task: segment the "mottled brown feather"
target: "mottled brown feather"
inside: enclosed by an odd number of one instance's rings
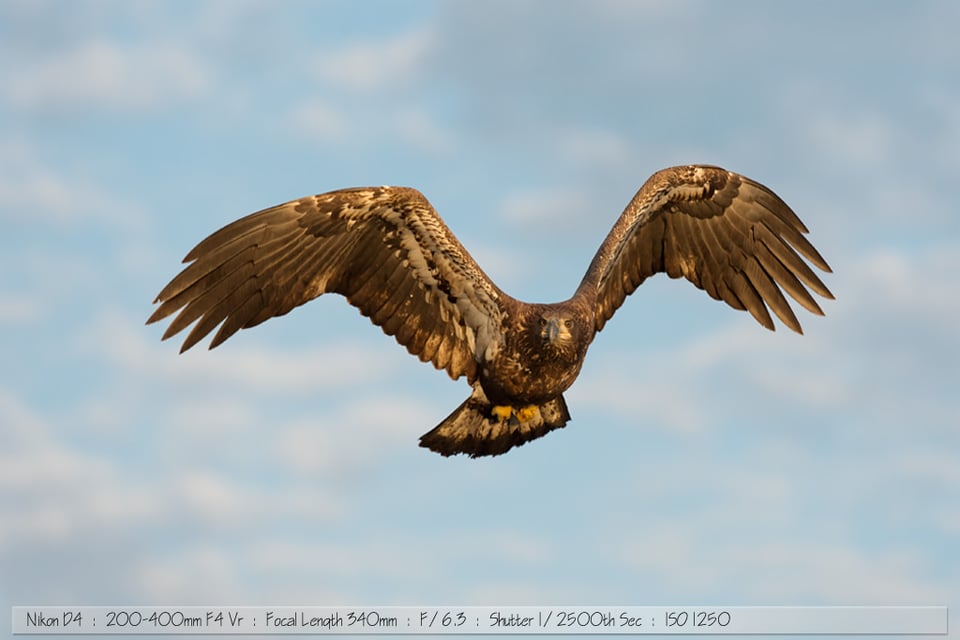
[[[383,187],[341,190],[293,201],[252,214],[211,234],[188,253],[185,262],[191,263],[157,295],[158,306],[148,323],[177,314],[163,336],[164,340],[194,324],[180,351],[188,349],[220,326],[211,343],[212,349],[238,331],[283,314],[324,293],[339,293],[412,353],[457,377],[464,376],[475,381],[477,339],[497,339],[503,314],[501,303],[506,298],[490,281],[419,192],[409,188]]]
[[[716,299],[727,302],[731,307],[748,311],[764,328],[775,329],[768,308],[788,327],[801,334],[801,326],[782,291],[812,313],[823,315],[807,288],[829,300],[834,297],[804,259],[827,273],[831,268],[805,237],[807,229],[795,214],[776,194],[757,182],[717,167],[695,165],[667,168],[652,175],[633,198],[597,252],[576,294],[596,299],[596,329],[600,330],[632,291],[647,278],[661,272],[673,278],[684,277]]]

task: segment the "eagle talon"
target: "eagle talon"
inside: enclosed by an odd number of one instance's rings
[[[541,414],[538,405],[528,405],[528,406],[517,409],[515,413],[517,418],[520,423],[525,423],[537,418]]]
[[[503,423],[507,423],[513,426],[517,426],[525,424],[540,417],[541,413],[539,407],[533,404],[518,408],[508,405],[495,405],[491,407],[491,417],[498,422]]]

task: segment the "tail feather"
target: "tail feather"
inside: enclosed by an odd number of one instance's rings
[[[543,404],[524,406],[493,406],[478,385],[473,394],[442,422],[420,438],[420,445],[445,456],[464,453],[473,458],[503,454],[510,449],[542,436],[554,429],[564,427],[570,417],[564,398],[559,396]]]

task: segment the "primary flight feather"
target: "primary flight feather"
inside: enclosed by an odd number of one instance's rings
[[[410,352],[456,379],[465,376],[473,392],[452,414],[420,439],[420,444],[442,454],[497,455],[566,424],[570,417],[562,394],[576,379],[591,341],[622,303],[647,278],[662,271],[674,279],[682,276],[714,298],[751,314],[764,328],[775,329],[769,310],[785,325],[801,334],[801,326],[783,292],[813,314],[824,314],[810,291],[830,300],[833,296],[809,264],[829,273],[829,265],[805,237],[808,230],[788,206],[768,188],[741,175],[714,166],[692,165],[664,169],[652,175],[634,196],[602,244],[572,298],[555,304],[527,304],[503,293],[480,268],[419,191],[399,186],[344,189],[291,201],[241,218],[204,239],[183,259],[188,265],[159,294],[148,324],[177,313],[162,337],[166,339],[194,324],[182,345],[181,353],[218,328],[209,346],[214,348],[236,332],[280,315],[325,293],[339,293]]]

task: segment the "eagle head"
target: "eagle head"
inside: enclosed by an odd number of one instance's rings
[[[548,309],[539,314],[538,321],[539,337],[543,350],[555,356],[559,356],[561,360],[575,360],[579,356],[582,331],[577,317],[566,310]]]
[[[575,321],[572,317],[561,313],[553,312],[544,312],[539,318],[540,337],[546,343],[553,345],[558,345],[572,341]]]

